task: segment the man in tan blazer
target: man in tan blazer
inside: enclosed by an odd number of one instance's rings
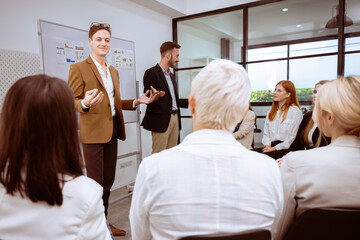
[[[121,100],[119,88],[119,75],[117,70],[106,61],[105,57],[110,49],[110,44],[111,32],[109,24],[101,23],[92,23],[89,32],[89,44],[92,51],[90,56],[85,60],[81,62],[73,64],[70,67],[68,82],[74,94],[76,110],[80,113],[80,130],[81,140],[83,144],[83,151],[86,163],[87,175],[99,183],[103,188],[103,199],[105,210],[105,215],[107,215],[108,204],[111,187],[114,181],[115,175],[117,156],[117,139],[125,140],[126,137],[122,110],[135,110],[136,106],[142,103],[147,104],[164,95],[164,92],[159,92],[152,88],[152,91],[148,91],[138,99],[126,100]],[[126,234],[124,230],[117,229],[109,224],[114,236],[122,236]],[[155,94],[151,94],[154,90]],[[146,96],[150,93],[150,97]]]

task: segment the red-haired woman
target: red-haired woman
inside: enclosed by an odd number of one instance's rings
[[[280,159],[290,151],[295,151],[314,148],[314,147],[325,146],[330,143],[331,139],[324,136],[319,130],[316,123],[312,120],[312,111],[308,111],[303,117],[303,119],[300,125],[295,139],[288,149],[269,152],[265,153],[269,156],[277,160],[278,164],[280,165],[282,160]],[[323,85],[329,81],[324,80],[317,82],[314,89],[312,98],[313,106],[315,105],[316,97],[317,93],[321,87]]]
[[[294,84],[290,81],[284,80],[286,81],[280,81],[276,86],[271,110],[268,113],[264,125],[264,130],[262,142],[264,146],[261,152],[265,153],[277,150],[287,149],[291,144],[294,140],[296,136],[298,128],[302,120],[303,116],[302,112],[299,105],[296,93]]]

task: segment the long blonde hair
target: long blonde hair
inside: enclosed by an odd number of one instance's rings
[[[286,119],[287,113],[290,107],[291,106],[295,105],[296,106],[301,110],[297,97],[297,96],[294,84],[291,81],[287,80],[283,80],[279,82],[278,82],[276,86],[280,85],[284,88],[287,93],[290,93],[290,97],[289,97],[287,102],[282,106],[282,109],[280,109],[283,113],[283,118],[281,122],[281,123]],[[278,102],[277,102],[273,100],[272,105],[272,107],[269,113],[269,120],[272,121],[274,120],[279,106]]]
[[[346,135],[353,135],[360,136],[360,77],[356,76],[350,76],[348,77],[341,77],[334,81],[328,83],[321,87],[319,91],[315,105],[315,109],[313,115],[314,120],[319,126],[319,119],[323,113],[327,112],[333,114],[335,117],[335,121],[339,127],[343,129],[346,133]]]

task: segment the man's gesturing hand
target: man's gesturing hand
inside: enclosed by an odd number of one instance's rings
[[[102,91],[98,92],[98,89],[94,89],[87,91],[83,100],[83,104],[88,107],[90,107],[99,103],[102,102],[104,95]]]

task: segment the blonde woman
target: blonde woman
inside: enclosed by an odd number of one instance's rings
[[[331,144],[320,148],[315,148],[310,150],[291,152],[284,157],[280,170],[281,170],[284,189],[284,209],[281,217],[275,221],[273,228],[273,232],[275,239],[283,239],[284,235],[289,228],[300,214],[309,209],[320,207],[343,207],[360,208],[360,189],[359,189],[360,175],[360,77],[343,77],[322,86],[318,94],[313,115],[313,119],[320,129],[326,136],[331,138]]]
[[[288,149],[289,147],[296,137],[297,131],[303,117],[298,101],[294,84],[290,81],[285,80],[279,82],[276,86],[271,110],[268,113],[264,125],[264,130],[262,142],[264,146],[262,150],[263,153],[269,152],[277,150]]]

